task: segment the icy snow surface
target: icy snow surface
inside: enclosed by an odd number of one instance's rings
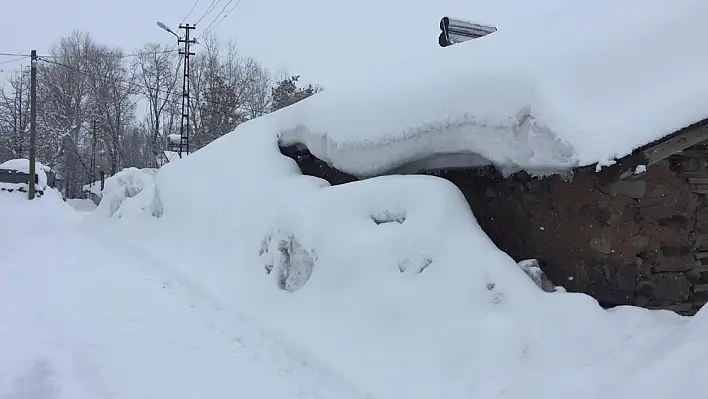
[[[442,153],[456,156],[443,161],[441,166],[471,166],[480,162],[541,172],[562,171],[578,165],[605,164],[639,147],[708,117],[708,39],[708,1],[688,0],[669,4],[662,0],[626,0],[620,4],[609,0],[593,1],[551,2],[542,11],[509,25],[500,26],[498,31],[485,37],[434,51],[380,71],[351,77],[351,84],[328,90],[280,112],[262,127],[282,133],[283,144],[304,143],[314,155],[349,173],[362,176],[391,172],[402,165],[418,162],[435,163]]]

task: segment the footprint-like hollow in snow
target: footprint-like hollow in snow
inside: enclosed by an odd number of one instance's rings
[[[392,212],[387,210],[382,212],[378,212],[371,215],[371,219],[378,225],[395,222],[401,224],[405,223],[406,217],[406,212]]]
[[[278,241],[277,246],[277,254],[272,264],[266,266],[267,273],[276,272],[277,282],[279,288],[290,292],[294,292],[302,288],[309,279],[311,277],[316,258],[313,251],[305,249],[293,235],[288,235],[287,237]]]

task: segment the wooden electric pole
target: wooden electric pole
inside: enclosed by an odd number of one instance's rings
[[[36,180],[36,114],[37,103],[36,99],[37,61],[37,54],[36,50],[31,50],[31,66],[30,89],[30,137],[29,160],[29,183],[28,196],[29,200],[35,199],[35,194],[36,188],[35,184]]]
[[[189,117],[190,97],[190,67],[189,56],[196,54],[190,51],[190,45],[196,43],[196,39],[190,39],[190,31],[197,27],[189,24],[183,24],[178,28],[185,30],[185,34],[184,39],[178,37],[178,44],[184,44],[184,50],[180,50],[180,54],[184,56],[182,93],[181,117],[180,132],[180,145],[178,154],[181,159],[183,152],[187,155],[189,154],[190,139],[189,135],[190,127]]]
[[[91,163],[90,161],[89,183],[92,187],[95,182],[96,180],[96,155],[97,135],[97,131],[96,129],[97,125],[97,121],[95,118],[93,121],[92,136]]]

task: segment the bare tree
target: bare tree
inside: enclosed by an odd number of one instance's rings
[[[94,117],[97,118],[110,160],[110,173],[115,174],[121,166],[121,161],[126,158],[121,148],[122,137],[134,121],[135,103],[137,90],[135,69],[124,61],[122,51],[110,49],[105,46],[96,46],[89,56],[89,81],[91,102],[94,109]]]
[[[0,162],[5,159],[16,158],[21,158],[26,156],[29,148],[29,136],[26,129],[29,125],[29,111],[30,103],[28,74],[21,70],[11,74],[8,79],[9,87],[3,87],[0,91]]]
[[[65,179],[66,195],[69,196],[77,191],[80,184],[77,178],[78,155],[73,149],[86,133],[86,119],[89,114],[87,79],[86,68],[95,44],[87,33],[74,32],[71,36],[65,37],[52,49],[50,62],[43,64],[39,75],[38,96],[41,100],[38,104],[38,118],[40,125],[38,132],[38,155],[52,166],[61,170]],[[65,155],[62,163],[59,158],[61,154]],[[67,147],[67,143],[73,143],[73,146]]]
[[[147,118],[148,126],[152,132],[150,145],[153,157],[157,155],[162,146],[158,140],[166,135],[161,133],[161,124],[165,107],[169,112],[168,104],[174,100],[172,95],[179,77],[178,68],[181,66],[176,53],[168,51],[166,46],[154,43],[148,43],[140,52],[137,61],[137,67],[139,74],[141,94],[147,99],[149,111]],[[173,114],[168,117],[173,118]]]

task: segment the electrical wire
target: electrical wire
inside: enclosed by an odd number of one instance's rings
[[[24,60],[28,57],[25,56],[21,56],[19,57],[3,61],[0,62],[0,65],[11,63]]]
[[[1,53],[0,51],[0,56],[20,57],[30,57],[30,55],[28,54],[10,53]]]
[[[226,9],[234,0],[229,0],[226,4],[217,15],[211,22],[203,32],[199,37],[198,35],[198,39],[204,37],[209,31],[209,30],[218,19],[219,19]]]
[[[218,26],[234,11],[239,4],[240,4],[241,0],[237,0],[234,5],[230,8],[218,22],[212,27],[211,32],[215,31]]]
[[[196,21],[195,25],[197,25],[217,6],[222,1],[220,0],[212,0],[212,1],[200,18]]]
[[[187,15],[183,18],[182,23],[185,23],[186,21],[195,9],[195,8],[198,4],[201,1],[199,0],[195,0],[195,1],[192,6],[190,10]]]

